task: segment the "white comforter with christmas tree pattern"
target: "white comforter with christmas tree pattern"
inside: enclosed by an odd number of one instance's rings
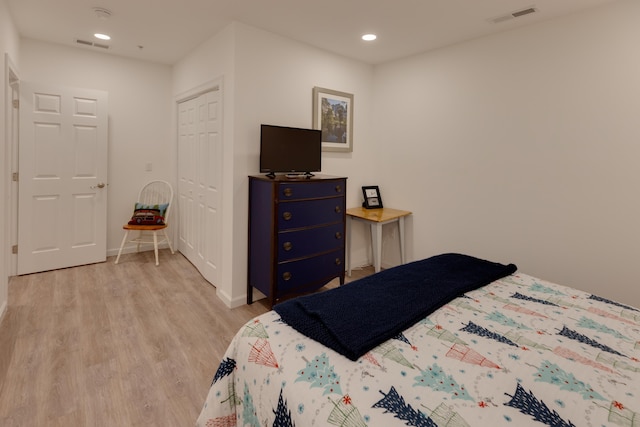
[[[197,426],[370,426],[438,426],[442,427],[485,426],[640,426],[640,310],[583,292],[518,273],[501,279],[454,300],[354,362],[302,335],[282,322],[273,310],[250,321],[235,336],[218,368],[198,421]]]

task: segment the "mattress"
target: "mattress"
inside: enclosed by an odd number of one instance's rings
[[[640,426],[640,310],[599,296],[516,272],[454,298],[412,325],[353,360],[307,337],[285,323],[275,310],[248,321],[236,334],[217,369],[197,423],[198,426],[445,426],[452,427],[475,426]]]

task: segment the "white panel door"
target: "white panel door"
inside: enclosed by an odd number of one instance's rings
[[[18,238],[18,274],[22,274],[106,261],[107,162],[107,141],[108,101],[107,92],[94,90],[54,87],[22,81],[20,89],[20,104]]]
[[[221,97],[220,90],[216,89],[179,104],[178,178],[178,200],[180,212],[179,237],[179,249],[196,267],[209,282],[216,284],[219,278],[219,270],[221,251],[221,215],[220,211],[222,166]]]

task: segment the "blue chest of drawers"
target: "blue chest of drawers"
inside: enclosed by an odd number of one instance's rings
[[[317,175],[311,178],[291,179],[281,176],[270,178],[263,176],[249,176],[249,227],[247,303],[252,304],[254,287],[266,295],[271,306],[283,299],[317,290],[337,277],[343,285],[345,274],[345,242],[346,178]]]

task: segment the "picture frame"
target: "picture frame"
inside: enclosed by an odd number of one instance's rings
[[[318,129],[322,131],[322,151],[345,152],[353,152],[353,121],[354,95],[347,93],[319,87],[313,87],[313,128]]]
[[[367,209],[376,209],[383,208],[383,205],[381,196],[380,191],[378,186],[362,186],[362,190],[364,199],[362,206]]]

